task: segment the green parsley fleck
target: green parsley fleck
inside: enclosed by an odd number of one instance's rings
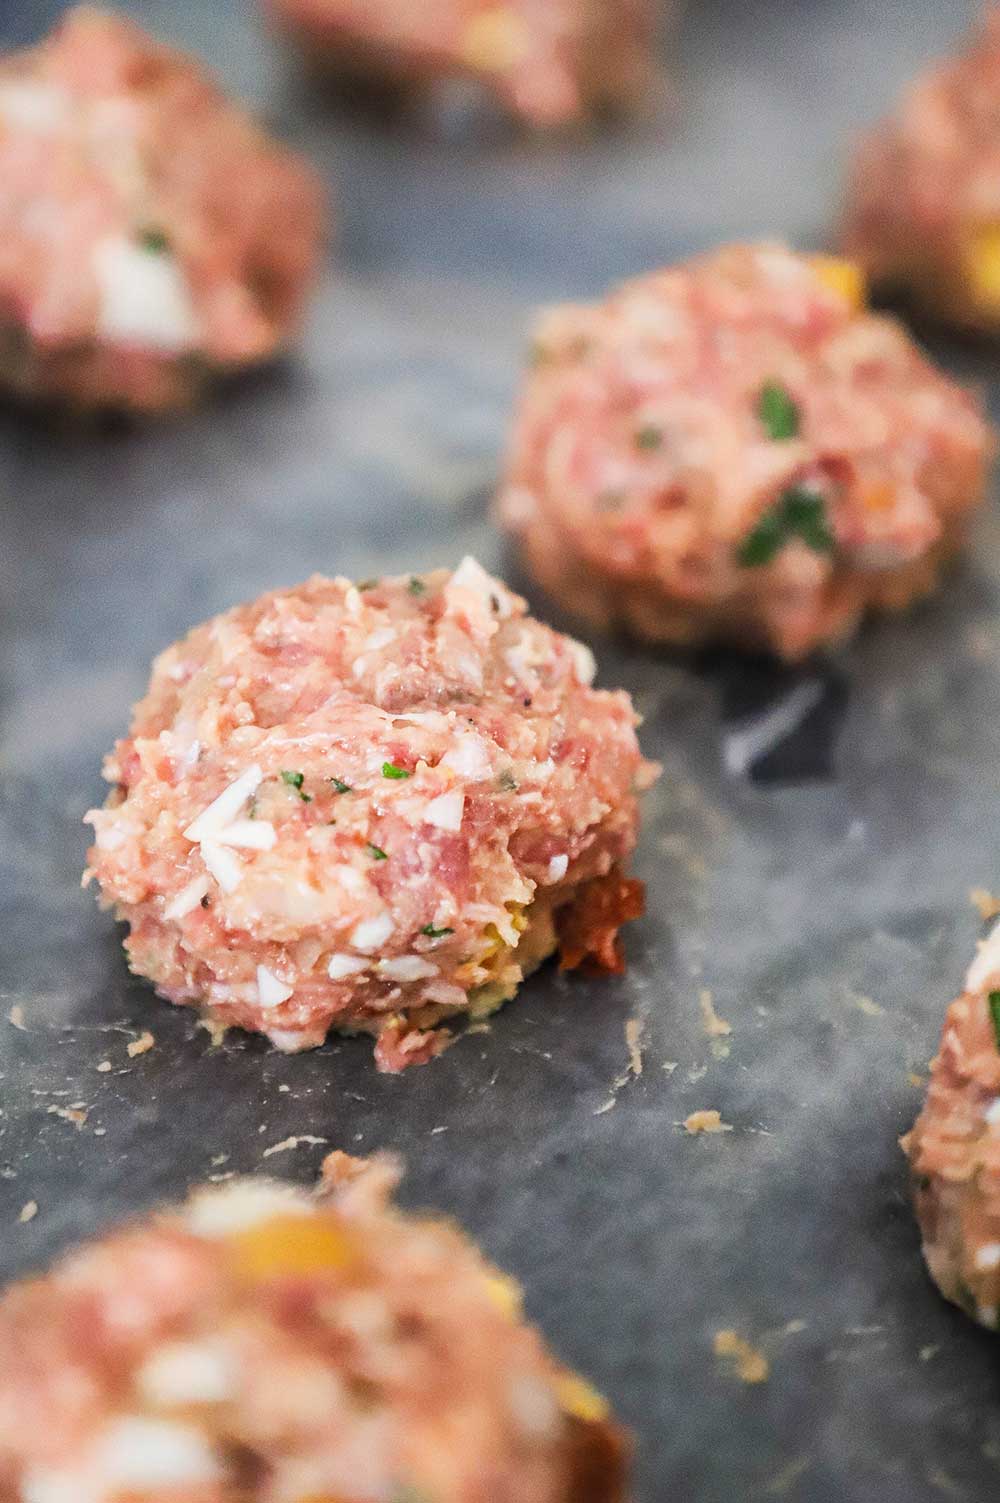
[[[328,779],[337,794],[344,794],[348,792],[353,791],[352,786],[337,777],[332,777]]]
[[[998,1049],[1000,1049],[1000,990],[994,990],[989,993],[989,1009]]]
[[[139,243],[142,249],[151,254],[165,254],[169,249],[169,240],[164,231],[155,227],[149,227],[139,231]]]
[[[356,586],[360,593],[376,588],[380,582],[379,578],[369,578],[358,582]]]
[[[366,852],[375,860],[384,860],[388,859],[387,852],[369,841],[365,846]]]
[[[664,437],[663,429],[651,424],[646,424],[638,429],[633,437],[635,445],[640,451],[649,452],[657,450],[662,446]]]
[[[799,408],[785,387],[775,382],[768,382],[762,387],[758,401],[758,415],[770,439],[777,442],[789,440],[798,436],[800,429],[800,417]]]
[[[385,761],[382,765],[382,777],[395,780],[406,779],[412,777],[412,772],[390,761]]]
[[[411,595],[418,596],[426,592],[427,587],[424,581],[417,576],[411,576],[408,583],[408,590]]]
[[[307,803],[312,802],[312,797],[303,791],[304,775],[301,771],[287,770],[282,770],[281,777],[284,783],[296,791],[301,801]]]
[[[518,790],[518,784],[511,770],[509,769],[502,769],[497,776],[497,782],[498,786],[501,790],[510,792]]]
[[[429,923],[423,926],[419,932],[427,937],[437,939],[454,934],[454,929],[449,927],[436,928]]]
[[[794,537],[798,537],[816,553],[829,553],[834,549],[835,540],[826,517],[826,503],[822,496],[803,487],[794,486],[784,493],[772,509],[764,515],[740,547],[737,555],[739,563],[747,568],[770,564],[781,549]]]

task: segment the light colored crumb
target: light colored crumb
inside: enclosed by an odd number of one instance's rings
[[[667,1060],[662,1063],[662,1068],[669,1076],[678,1068],[678,1062],[676,1061]]]
[[[26,1027],[24,1009],[21,1005],[16,1005],[10,1008],[8,1015],[8,1020],[12,1026],[21,1031],[27,1031]]]
[[[146,1053],[154,1047],[155,1039],[151,1032],[145,1030],[139,1038],[127,1044],[127,1053],[130,1059]]]
[[[1000,915],[1000,900],[987,889],[979,887],[974,887],[969,890],[969,901],[978,912],[981,919],[986,921]]]
[[[109,1073],[112,1069],[112,1061],[105,1059],[98,1064],[96,1068],[99,1073]]]
[[[638,1018],[629,1018],[625,1024],[625,1040],[628,1053],[628,1070],[634,1078],[641,1076],[643,1069],[642,1039],[644,1030],[644,1022]]]
[[[713,1347],[715,1355],[722,1360],[730,1362],[737,1377],[746,1384],[757,1384],[767,1381],[769,1374],[769,1362],[763,1354],[733,1330],[727,1329],[715,1332]]]
[[[921,1362],[927,1362],[933,1359],[940,1349],[940,1345],[936,1343],[931,1343],[920,1348],[918,1356]]]
[[[218,1153],[211,1158],[211,1165],[213,1168],[217,1168],[229,1161],[230,1155],[227,1153]]]
[[[732,1126],[722,1121],[720,1113],[717,1109],[702,1109],[689,1114],[682,1124],[687,1133],[692,1135],[703,1134],[717,1134],[733,1131]]]
[[[212,1018],[201,1017],[198,1021],[198,1027],[203,1028],[210,1036],[210,1047],[220,1047],[228,1030],[226,1025]]]
[[[885,1016],[885,1009],[869,997],[861,994],[851,993],[851,1000],[854,1006],[865,1015],[871,1017]]]
[[[909,1084],[916,1088],[922,1088],[926,1082],[926,1077],[914,1072],[909,1072],[907,1079]]]
[[[63,1107],[51,1103],[47,1108],[47,1113],[73,1124],[79,1129],[83,1127],[87,1120],[88,1112],[79,1106]]]
[[[22,1208],[18,1217],[19,1224],[26,1224],[33,1220],[38,1212],[38,1205],[36,1201],[30,1199]]]
[[[317,1145],[327,1144],[328,1140],[323,1137],[319,1137],[309,1134],[293,1135],[271,1146],[264,1151],[263,1159],[278,1153],[295,1150],[300,1144]]]
[[[698,999],[706,1035],[711,1038],[725,1037],[732,1034],[732,1027],[730,1023],[719,1017],[715,1011],[713,995],[709,989],[705,988],[700,990]]]

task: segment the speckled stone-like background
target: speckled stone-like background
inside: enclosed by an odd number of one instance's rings
[[[993,510],[945,596],[907,619],[873,625],[831,664],[789,678],[721,656],[696,663],[597,643],[601,682],[629,687],[646,716],[643,745],[666,769],[649,802],[637,869],[649,884],[650,914],[631,934],[629,975],[604,984],[541,972],[491,1027],[401,1080],[377,1076],[364,1040],[288,1060],[239,1035],[220,1047],[126,972],[114,925],[77,886],[86,840],[79,817],[101,794],[99,757],[125,725],[153,653],[205,615],[315,569],[361,575],[456,561],[465,550],[512,572],[486,517],[529,308],[540,298],[594,295],[610,280],[727,237],[778,233],[811,247],[829,231],[849,132],[882,110],[911,70],[955,39],[977,7],[973,0],[691,0],[680,49],[681,114],[581,144],[520,142],[501,132],[408,131],[331,111],[304,91],[243,0],[144,0],[127,8],[206,57],[338,183],[340,236],[298,359],[231,392],[194,419],[121,436],[57,431],[5,411],[0,418],[0,1018],[22,1008],[24,1030],[0,1020],[0,1272],[33,1269],[70,1241],[210,1174],[263,1169],[308,1182],[327,1146],[402,1149],[409,1163],[406,1198],[453,1213],[526,1285],[528,1305],[560,1352],[604,1388],[638,1434],[637,1503],[782,1498],[814,1503],[994,1498],[1000,1490],[1000,1391],[996,1343],[939,1301],[920,1266],[897,1139],[915,1114],[928,1058],[979,931],[967,889],[1000,883],[995,814],[1000,768],[1000,530]],[[821,697],[803,732],[751,777],[733,774],[743,716],[805,682]],[[717,1329],[734,1328],[769,1356],[770,1381],[746,1388],[712,1356]],[[32,40],[62,8],[46,0],[0,2],[0,41]],[[997,393],[995,352],[937,345],[942,360]],[[734,1130],[692,1139],[677,1126],[694,1109],[715,1107]],[[707,1037],[698,1003],[704,987],[733,1030],[727,1049]],[[627,1020],[641,1020],[643,1073],[624,1082]],[[131,1059],[126,1046],[148,1028],[155,1047]],[[305,1135],[323,1139],[266,1156],[272,1146]]]

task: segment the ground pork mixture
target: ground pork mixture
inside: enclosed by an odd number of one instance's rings
[[[264,0],[279,25],[303,45],[312,64],[319,57],[350,72],[406,88],[425,87],[448,75],[468,76],[497,96],[513,114],[536,128],[571,124],[602,108],[629,108],[647,95],[655,77],[653,57],[660,0],[476,0]]]
[[[155,41],[128,20],[88,7],[71,10],[42,45],[0,59],[0,383],[21,396],[62,401],[74,406],[158,410],[188,402],[211,372],[230,372],[267,360],[285,345],[298,325],[305,294],[316,270],[321,240],[322,194],[310,169],[263,133],[191,59]]]
[[[964,992],[949,1008],[923,1111],[904,1144],[909,1154],[927,1267],[943,1293],[984,1325],[996,1329],[1000,1323],[1000,925],[982,945],[967,975]]]
[[[844,244],[876,283],[890,291],[907,294],[932,318],[993,333],[1000,327],[1000,7],[991,6],[964,51],[923,73],[905,92],[894,112],[862,140],[853,165],[845,214]]]
[[[0,1365],[10,1380],[0,1384],[0,1503],[625,1503],[626,1446],[599,1394],[556,1362],[521,1314],[520,1291],[448,1223],[399,1214],[386,1198],[395,1178],[391,1165],[376,1159],[363,1167],[339,1152],[326,1161],[326,1190],[317,1197],[260,1179],[197,1191],[183,1208],[155,1216],[69,1255],[47,1276],[11,1288],[0,1302]]]
[[[631,281],[597,305],[556,307],[540,317],[514,427],[499,511],[539,581],[570,610],[599,627],[620,623],[646,639],[686,643],[724,637],[742,645],[765,645],[791,660],[848,633],[867,606],[898,608],[933,587],[941,561],[959,545],[969,513],[981,501],[992,440],[977,401],[931,365],[896,321],[864,311],[862,278],[849,262],[797,255],[778,244],[737,245]]]
[[[87,814],[96,834],[87,873],[130,930],[126,945],[131,967],[175,1003],[194,1003],[216,1021],[262,1031],[283,1051],[318,1046],[330,1028],[373,1032],[379,1066],[392,1071],[437,1052],[448,1039],[432,1025],[451,1014],[482,1015],[499,1005],[564,937],[566,963],[620,969],[617,929],[641,910],[641,888],[619,869],[636,844],[637,793],[656,773],[637,748],[635,715],[627,695],[592,689],[594,662],[587,648],[527,616],[524,602],[467,558],[456,571],[362,581],[315,577],[300,588],[275,592],[209,621],[160,656],[129,733],[106,761],[104,772],[113,789],[105,808]]]

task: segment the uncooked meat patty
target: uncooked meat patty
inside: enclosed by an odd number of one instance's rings
[[[314,67],[319,59],[360,76],[408,88],[429,86],[450,75],[471,77],[530,125],[544,127],[571,124],[604,107],[627,108],[645,96],[655,75],[653,60],[657,6],[655,0],[471,0],[264,0],[276,21],[302,46]]]
[[[590,688],[594,664],[588,649],[527,616],[524,602],[467,558],[456,571],[363,581],[315,577],[300,588],[275,592],[213,619],[161,655],[130,732],[105,763],[105,776],[114,786],[106,807],[86,816],[97,832],[89,872],[130,930],[126,943],[131,967],[173,1002],[195,1004],[216,1021],[262,1031],[283,1051],[320,1045],[329,1028],[375,1033],[379,1065],[394,1070],[437,1051],[447,1039],[431,1027],[450,1014],[484,1015],[506,999],[562,938],[565,962],[619,966],[615,937],[622,922],[641,910],[641,889],[619,871],[636,842],[638,789],[655,771],[641,759],[629,696]]]
[[[351,1503],[625,1503],[626,1447],[599,1394],[556,1362],[521,1314],[518,1287],[488,1264],[452,1224],[400,1214],[387,1200],[392,1168],[377,1161],[363,1167],[337,1153],[328,1160],[326,1193],[316,1197],[268,1181],[246,1180],[196,1192],[183,1208],[149,1218],[65,1257],[48,1276],[11,1288],[0,1305],[0,1499],[8,1503]]]
[[[93,8],[72,9],[44,43],[0,61],[0,384],[24,398],[56,400],[79,408],[167,409],[190,401],[210,374],[232,372],[272,358],[295,332],[321,243],[321,191],[306,164],[266,137],[191,59],[153,40],[131,22]]]
[[[897,322],[863,310],[861,279],[849,263],[799,256],[778,245],[735,246],[629,282],[599,305],[557,307],[541,316],[515,424],[500,511],[505,524],[519,539],[531,570],[555,598],[597,627],[621,623],[646,640],[688,643],[718,638],[767,647],[792,660],[850,631],[866,606],[898,608],[932,588],[942,560],[960,544],[969,512],[981,501],[991,438],[976,400],[931,366]]]
[[[928,1268],[943,1294],[989,1328],[1000,1326],[1000,925],[982,945],[969,970],[962,995],[949,1008],[923,1111],[905,1142],[912,1168],[915,1200]]]
[[[847,252],[865,266],[873,282],[889,291],[906,294],[935,319],[993,333],[1000,331],[1000,73],[1000,7],[992,7],[963,51],[926,71],[906,90],[893,113],[864,138],[857,152],[849,184],[844,236]]]

